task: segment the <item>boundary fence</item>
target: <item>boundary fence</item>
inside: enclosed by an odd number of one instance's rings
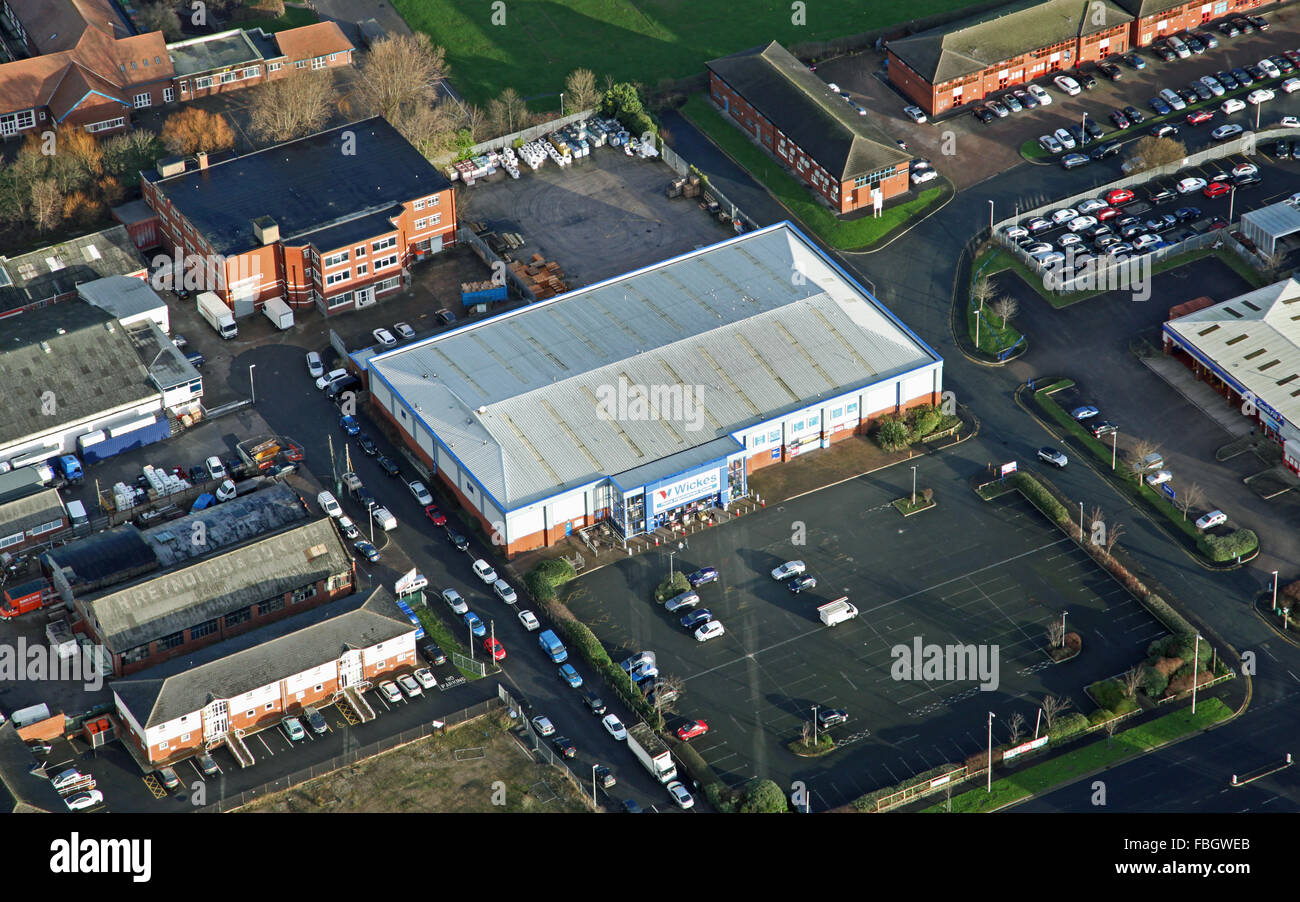
[[[733,220],[742,220],[746,225],[748,230],[757,230],[760,226],[724,195],[710,184],[705,189],[719,204],[730,208],[731,215]],[[691,164],[661,140],[659,144],[661,157],[679,176],[689,176]]]

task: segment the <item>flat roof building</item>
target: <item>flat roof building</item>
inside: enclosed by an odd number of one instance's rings
[[[75,238],[11,258],[0,257],[0,319],[75,297],[80,285],[107,277],[121,275],[143,280],[147,275],[145,264],[124,227],[116,226],[99,232]]]
[[[783,223],[369,358],[371,402],[486,528],[503,536],[510,554],[551,543],[574,530],[605,520],[626,536],[648,532],[677,518],[746,495],[748,473],[869,429],[882,415],[940,401],[943,360],[790,224]]]

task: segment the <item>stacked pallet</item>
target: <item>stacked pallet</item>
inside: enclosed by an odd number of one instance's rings
[[[564,274],[557,262],[545,260],[540,254],[534,254],[529,264],[517,262],[510,264],[510,269],[532,292],[538,300],[556,296],[567,291],[568,287],[563,278]]]

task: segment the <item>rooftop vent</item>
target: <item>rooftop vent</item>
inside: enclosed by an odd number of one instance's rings
[[[179,156],[172,156],[159,159],[156,164],[156,168],[160,177],[165,178],[183,173],[185,169],[185,162],[183,157]]]
[[[271,216],[261,216],[252,221],[254,232],[261,245],[265,246],[279,241],[280,236],[278,224]]]
[[[481,406],[477,408],[477,412],[481,415],[486,414],[488,409],[486,406]]]

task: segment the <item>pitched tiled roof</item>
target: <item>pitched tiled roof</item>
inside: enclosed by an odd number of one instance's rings
[[[1116,3],[1137,18],[1143,18],[1187,5],[1188,0],[1115,0]]]
[[[110,0],[7,0],[9,6],[22,24],[30,40],[42,54],[54,53],[74,48],[88,30],[93,29],[109,37],[127,37],[131,32],[114,9]]]
[[[327,21],[276,32],[273,36],[282,54],[287,58],[293,60],[310,58],[354,49],[337,24],[331,21]]]
[[[65,68],[63,76],[58,86],[51,94],[46,102],[56,122],[62,122],[66,116],[88,99],[93,104],[111,101],[130,107],[129,103],[120,96],[121,93],[116,86],[77,63],[73,62]]]
[[[707,66],[743,96],[750,104],[839,181],[870,173],[887,166],[907,162],[911,157],[896,147],[893,141],[870,122],[870,116],[860,116],[807,67],[777,42],[707,62]]]
[[[1108,30],[1134,18],[1111,0],[1025,0],[943,26],[889,42],[888,48],[912,70],[932,84],[939,84],[978,72],[1031,50]]]

